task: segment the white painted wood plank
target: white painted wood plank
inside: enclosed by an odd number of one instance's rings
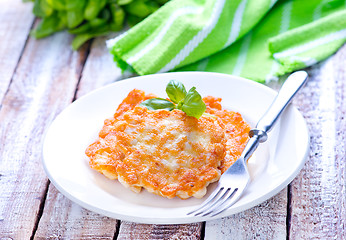
[[[16,67],[19,59],[23,50],[25,44],[31,27],[33,23],[34,17],[31,12],[32,4],[30,3],[24,3],[20,0],[2,0],[0,3],[0,64],[1,68],[0,75],[0,104],[7,90]]]
[[[38,229],[35,235],[35,239],[67,239],[71,240],[88,239],[113,239],[117,223],[116,220],[103,216],[85,209],[74,203],[68,199],[63,195],[51,184],[49,188],[49,191],[44,208],[43,215],[39,223]]]
[[[85,209],[74,203],[65,197],[51,185],[48,192],[48,196],[46,200],[43,213],[39,223],[37,231],[35,235],[35,239],[59,238],[64,239],[112,239],[116,231],[117,220],[102,216]],[[91,91],[95,88],[103,86],[114,81],[119,78],[121,74],[120,70],[116,68],[111,56],[106,48],[105,41],[106,37],[93,39],[88,56],[81,75],[76,94],[77,98]]]
[[[85,66],[82,73],[82,77],[78,88],[77,97],[80,97],[88,93],[93,90],[122,79],[123,79],[131,75],[122,75],[121,71],[113,60],[113,58],[106,46],[105,41],[116,36],[123,32],[118,32],[106,37],[100,37],[93,40],[90,52],[87,59]]]
[[[197,240],[201,239],[201,232],[202,224],[200,223],[187,224],[175,225],[165,225],[145,224],[141,224],[123,221],[120,226],[119,234],[117,240],[129,240],[140,239],[144,240],[155,239],[161,239],[174,240],[178,239],[191,240]]]
[[[81,65],[84,61],[86,51],[72,52],[70,47],[71,37],[64,33],[59,33],[51,37],[37,41],[33,39],[29,39],[15,73],[10,87],[2,103],[2,107],[0,111],[0,160],[0,236],[4,238],[19,239],[30,239],[35,226],[40,209],[40,205],[46,194],[47,178],[42,168],[41,161],[41,148],[44,133],[52,120],[73,98],[81,69]]]
[[[346,45],[333,56],[327,60],[315,66],[309,71],[311,76],[307,85],[299,96],[294,102],[300,109],[306,119],[310,129],[311,140],[310,155],[304,168],[292,184],[292,198],[291,207],[292,211],[290,224],[289,235],[290,239],[346,239],[345,221],[346,217],[346,118]]]
[[[205,240],[224,240],[255,239],[286,239],[286,226],[287,204],[287,187],[277,195],[256,207],[228,217],[217,220],[209,221],[206,222],[205,231]]]

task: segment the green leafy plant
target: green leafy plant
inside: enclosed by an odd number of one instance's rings
[[[41,38],[46,37],[56,32],[66,29],[72,34],[76,35],[72,43],[72,49],[77,50],[84,43],[88,40],[95,37],[104,35],[121,30],[125,23],[126,19],[131,27],[155,11],[161,6],[169,0],[22,0],[25,2],[30,1],[34,2],[33,11],[34,15],[42,19],[42,20],[30,34],[36,38]]]
[[[195,117],[195,118],[199,119],[206,110],[206,106],[202,99],[201,95],[197,92],[195,87],[193,87],[187,92],[184,85],[180,82],[175,80],[171,80],[166,87],[166,92],[170,100],[165,99],[161,98],[154,98],[143,101],[140,105],[145,107],[150,110],[166,109],[170,111],[174,109],[178,109],[183,111],[189,116]]]

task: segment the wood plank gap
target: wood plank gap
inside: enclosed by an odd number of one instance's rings
[[[205,232],[206,226],[206,222],[202,222],[201,228],[201,232],[200,239],[203,240],[205,239]]]
[[[291,220],[292,206],[292,197],[291,184],[289,184],[287,188],[287,207],[286,224],[286,231],[287,235],[286,236],[286,240],[288,240],[290,239],[289,235],[290,237]]]
[[[122,221],[118,220],[117,221],[114,234],[113,239],[113,240],[117,240],[119,235],[121,222]]]
[[[77,93],[78,95],[79,87],[83,74],[83,71],[87,60],[90,53],[93,40],[94,39],[92,39],[88,41],[87,46],[85,52],[85,57],[82,63],[81,64],[81,68],[80,73],[76,86],[74,94],[72,101],[73,102],[78,98]]]
[[[50,184],[50,182],[48,179],[47,181],[44,192],[42,199],[39,206],[39,210],[37,214],[35,223],[30,240],[33,240],[35,236],[41,217],[42,217],[45,205],[45,204],[47,197]]]
[[[12,76],[9,83],[8,84],[7,88],[3,96],[3,97],[0,102],[0,111],[1,111],[3,99],[5,99],[5,98],[9,91],[11,85],[13,81],[13,78],[16,72],[22,57],[25,49],[27,45],[28,41],[30,38],[30,34],[28,34],[27,39],[26,37],[25,42],[21,50],[20,55],[17,62],[12,74]],[[32,21],[30,29],[30,31],[32,30],[35,24],[36,18]]]

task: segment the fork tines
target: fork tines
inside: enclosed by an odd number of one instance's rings
[[[212,214],[214,214],[210,216],[214,216],[222,212],[231,206],[235,201],[231,203],[227,201],[232,198],[236,192],[237,192],[238,188],[232,189],[218,186],[211,196],[209,196],[206,200],[202,205],[202,206],[195,210],[188,213],[188,215],[190,215],[194,213],[194,217],[195,216],[201,215],[203,217]],[[209,211],[205,212],[207,208],[208,210]]]

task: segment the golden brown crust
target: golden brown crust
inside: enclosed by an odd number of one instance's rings
[[[248,139],[248,134],[250,130],[250,126],[245,122],[240,113],[227,110],[223,110],[221,106],[221,98],[216,98],[209,96],[202,99],[207,107],[206,112],[215,116],[217,116],[218,122],[224,126],[222,126],[225,131],[225,138],[227,139],[226,148],[226,154],[225,159],[222,160],[220,168],[221,172],[224,173],[240,156],[243,150]]]
[[[142,187],[153,193],[169,198],[177,196],[184,199],[192,196],[201,198],[205,193],[208,184],[218,180],[220,176],[234,161],[240,154],[246,141],[249,127],[241,118],[240,114],[221,109],[220,99],[211,97],[203,98],[207,106],[207,113],[214,115],[204,115],[199,119],[187,116],[184,112],[177,110],[170,111],[164,110],[151,111],[137,104],[155,95],[147,95],[142,91],[134,89],[119,106],[113,118],[106,120],[103,128],[99,134],[99,139],[85,150],[89,160],[90,166],[110,178],[117,178],[121,183],[138,193]]]

